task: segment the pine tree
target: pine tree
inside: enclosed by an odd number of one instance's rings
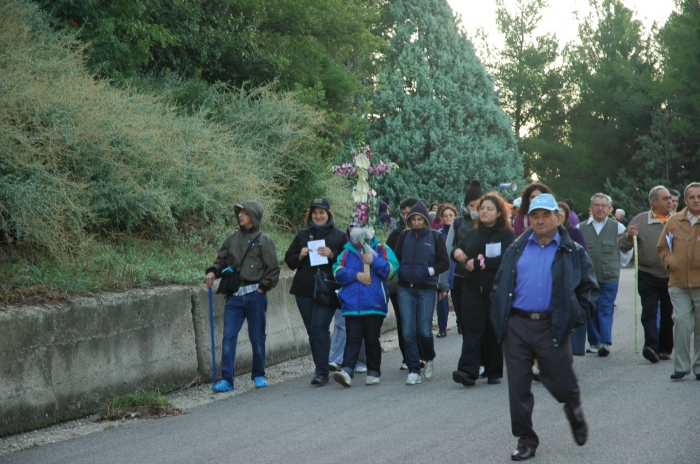
[[[400,170],[384,180],[378,189],[381,199],[397,204],[403,197],[416,196],[426,201],[461,202],[465,180],[478,179],[488,188],[494,188],[498,183],[519,180],[522,175],[522,161],[509,119],[500,108],[493,81],[476,55],[473,46],[459,28],[459,22],[445,0],[396,0],[391,6],[395,29],[386,58],[386,66],[380,74],[378,87],[373,100],[373,114],[367,139],[373,150],[399,164]]]

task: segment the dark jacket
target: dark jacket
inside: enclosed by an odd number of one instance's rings
[[[463,215],[462,217],[456,218],[448,234],[447,240],[448,242],[448,250],[452,251],[456,247],[457,247],[467,233],[474,228],[475,221],[468,215]],[[461,278],[468,272],[466,269],[465,264],[460,262],[456,263],[455,274]],[[450,238],[453,242],[449,242]]]
[[[357,280],[357,274],[364,271],[364,265],[361,257],[356,248],[348,241],[333,267],[333,273],[336,280],[342,287],[338,294],[341,304],[341,309],[343,316],[353,316],[378,315],[386,317],[388,309],[389,294],[386,281],[396,274],[399,264],[393,252],[388,246],[380,244],[375,237],[371,243],[373,250],[377,253],[370,266],[371,285],[367,286]]]
[[[551,330],[554,346],[559,346],[564,339],[573,329],[586,323],[594,315],[599,294],[599,288],[590,258],[580,245],[572,241],[565,227],[559,226],[558,230],[561,236],[561,243],[556,252],[552,267],[552,294],[550,306],[552,313],[552,325]],[[491,319],[497,338],[501,342],[505,335],[514,297],[517,263],[530,236],[534,232],[529,227],[505,252],[499,269],[496,275],[491,296],[492,302]]]
[[[294,239],[285,254],[285,262],[290,269],[296,271],[289,293],[297,296],[308,297],[312,297],[315,283],[315,274],[318,268],[331,275],[332,267],[347,241],[347,234],[332,224],[322,228],[317,228],[312,225],[309,227],[301,230]],[[325,240],[326,246],[332,250],[333,254],[333,258],[329,258],[329,263],[325,265],[312,267],[308,256],[301,260],[299,258],[302,248],[307,247],[309,241],[313,240]]]
[[[263,206],[258,201],[244,201],[241,206],[246,209],[253,223],[253,227],[247,230],[241,227],[237,232],[228,236],[222,246],[213,265],[207,269],[205,273],[214,272],[217,277],[221,277],[221,271],[229,267],[234,269],[240,265],[240,261],[243,257],[251,241],[260,234],[259,238],[252,244],[241,269],[240,278],[242,286],[252,282],[257,282],[261,290],[266,291],[275,287],[278,282],[280,271],[273,240],[268,234],[260,232],[260,223],[263,213]]]
[[[515,239],[515,235],[512,229],[499,230],[496,225],[488,228],[481,224],[468,232],[459,244],[457,248],[461,249],[467,256],[468,260],[475,259],[474,266],[474,271],[466,271],[464,278],[464,284],[477,287],[486,287],[490,288],[492,284],[505,252]],[[501,243],[501,254],[496,257],[491,257],[485,258],[485,269],[481,270],[478,258],[479,254],[486,256],[486,244],[493,244],[496,243]],[[451,258],[454,259],[454,250]]]

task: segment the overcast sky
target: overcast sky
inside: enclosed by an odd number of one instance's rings
[[[577,37],[577,22],[573,12],[578,11],[582,18],[591,11],[587,0],[548,0],[550,6],[542,12],[542,19],[537,35],[549,32],[555,32],[561,46]],[[498,32],[495,23],[495,12],[496,8],[494,0],[447,0],[455,12],[461,14],[463,26],[470,37],[474,36],[476,28],[483,27],[489,35],[489,41],[490,45],[500,48],[502,44],[502,38]],[[647,31],[655,20],[660,26],[665,22],[674,8],[674,0],[622,0],[626,6],[636,12],[636,18],[641,19]],[[515,0],[507,0],[507,5],[515,5]]]

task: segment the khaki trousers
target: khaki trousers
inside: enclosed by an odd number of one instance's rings
[[[691,288],[669,287],[669,292],[674,308],[673,316],[674,324],[673,328],[674,348],[674,371],[687,373],[691,372],[691,338],[694,338],[694,358],[692,364],[692,374],[700,374],[700,287]]]

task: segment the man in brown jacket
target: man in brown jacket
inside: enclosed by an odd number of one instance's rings
[[[618,237],[618,243],[621,251],[626,252],[633,248],[633,237],[637,235],[639,268],[638,277],[638,290],[642,305],[641,321],[645,335],[645,341],[642,353],[645,358],[655,364],[661,359],[670,360],[673,349],[673,322],[672,318],[673,308],[669,294],[668,285],[671,272],[664,267],[656,250],[665,223],[670,215],[671,201],[671,193],[663,186],[659,185],[652,188],[649,193],[650,210],[639,214],[630,221],[627,231]],[[660,306],[661,314],[661,325],[657,328],[657,312]]]
[[[674,372],[671,376],[671,380],[680,380],[692,370],[698,380],[700,380],[700,182],[692,182],[684,189],[685,208],[667,220],[657,246],[657,251],[665,268],[670,269],[669,292],[674,308]],[[690,354],[691,337],[694,337],[695,353],[692,365]]]

